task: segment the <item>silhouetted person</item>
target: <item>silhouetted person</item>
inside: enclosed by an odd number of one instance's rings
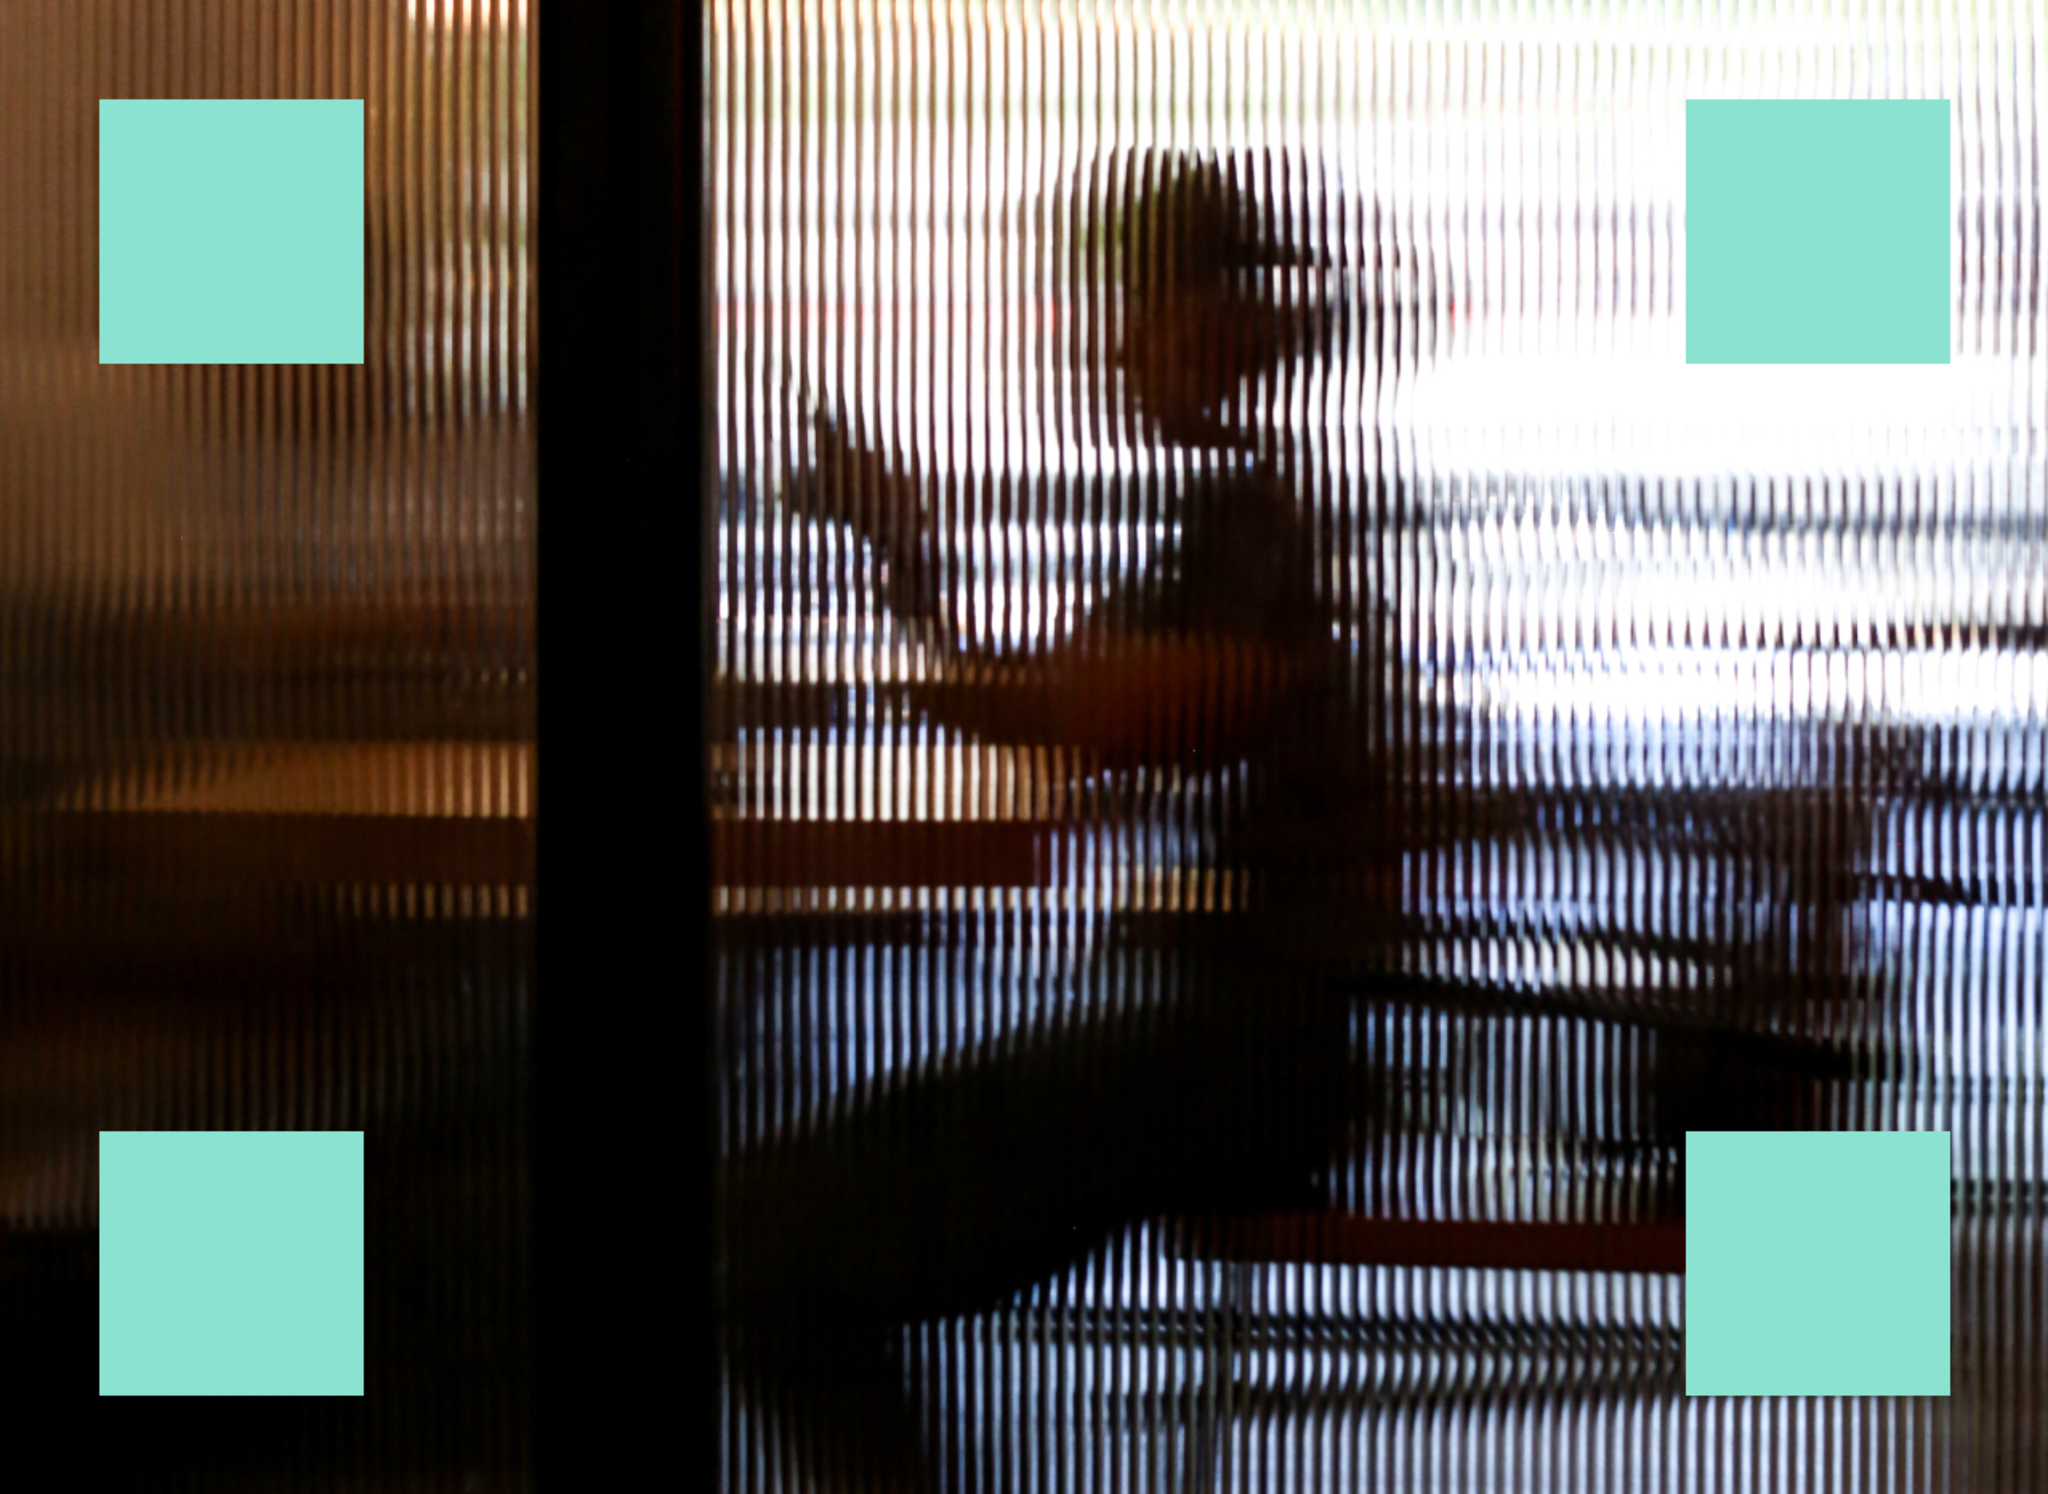
[[[1309,966],[1274,965],[1253,948],[1187,943],[1163,998],[1146,1009],[1012,1036],[989,1051],[896,1082],[849,1120],[756,1147],[727,1168],[725,1294],[738,1359],[796,1447],[843,1461],[835,1472],[890,1486],[917,1483],[919,1461],[891,1345],[904,1324],[988,1309],[1079,1261],[1140,1219],[1315,1206],[1356,1105],[1347,1003],[1315,985]],[[1127,304],[1120,355],[1134,409],[1153,437],[1208,452],[1212,470],[1184,488],[1180,548],[1112,612],[1121,620],[1038,652],[1025,663],[1042,688],[1000,696],[959,691],[941,708],[947,720],[1012,743],[1040,741],[1091,750],[1109,765],[1258,763],[1275,781],[1325,770],[1299,751],[1331,709],[1338,666],[1328,615],[1317,605],[1309,539],[1293,496],[1243,456],[1220,411],[1246,380],[1270,369],[1301,341],[1277,302],[1241,282],[1250,270],[1296,258],[1263,239],[1212,163],[1142,181],[1122,220]],[[790,484],[788,502],[861,531],[883,563],[884,600],[904,622],[925,628],[955,667],[990,662],[954,626],[944,602],[931,508],[914,484],[828,421],[815,465]]]
[[[755,1146],[725,1168],[723,1295],[736,1362],[797,1450],[840,1459],[834,1473],[881,1486],[916,1486],[921,1462],[893,1346],[904,1325],[988,1309],[1082,1261],[1124,1227],[1147,1218],[1316,1207],[1371,1081],[1352,1051],[1353,1003],[1372,996],[1372,962],[1395,911],[1358,890],[1386,876],[1413,830],[1396,814],[1352,658],[1318,586],[1306,517],[1237,416],[1249,387],[1295,355],[1320,351],[1328,319],[1277,290],[1273,271],[1315,260],[1278,242],[1218,164],[1144,160],[1116,225],[1125,307],[1115,356],[1139,431],[1187,453],[1189,471],[1173,494],[1181,543],[1114,605],[1104,605],[1071,637],[1018,660],[981,651],[952,620],[933,504],[920,486],[836,419],[820,422],[815,463],[791,477],[783,498],[798,511],[850,527],[872,546],[888,608],[930,642],[944,674],[1002,666],[1034,681],[1032,689],[929,691],[933,716],[994,741],[1069,747],[1107,767],[1239,768],[1247,797],[1218,827],[1218,861],[1256,872],[1232,933],[1189,930],[1167,993],[1140,1012],[1008,1036],[988,1050],[895,1081],[848,1119]],[[1799,1116],[1817,1069],[1798,1045],[1744,1043],[1694,1026],[1658,1035],[1653,1130],[1667,1149],[1691,1126]]]

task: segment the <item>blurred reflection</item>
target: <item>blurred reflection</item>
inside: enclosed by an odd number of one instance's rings
[[[1151,154],[1133,164],[1115,211],[1123,410],[1147,440],[1178,456],[1167,499],[1179,542],[1169,554],[1103,597],[1073,634],[1020,655],[977,637],[954,616],[950,550],[920,477],[860,439],[837,408],[815,419],[813,456],[783,482],[781,501],[864,541],[887,609],[927,641],[934,683],[921,698],[931,721],[1019,747],[1057,748],[1114,775],[1170,768],[1218,774],[1211,855],[1241,873],[1244,890],[1226,919],[1185,918],[1157,998],[1104,1019],[1028,1026],[931,1069],[901,1075],[814,1125],[748,1147],[729,1164],[725,1280],[741,1357],[795,1448],[850,1462],[844,1471],[915,1483],[921,1463],[892,1348],[902,1325],[988,1310],[1069,1269],[1133,1223],[1339,1206],[1368,1135],[1406,1103],[1399,1059],[1360,1040],[1402,1009],[1564,1015],[1610,1035],[1653,1034],[1640,1075],[1605,1115],[1575,1113],[1579,1143],[1634,1182],[1606,1218],[1677,1217],[1684,1131],[1814,1125],[1819,1081],[1848,1073],[1847,1050],[1821,1036],[1849,1000],[1850,906],[1872,825],[1858,795],[1684,796],[1604,805],[1596,832],[1617,845],[1727,859],[1732,919],[1695,938],[1621,929],[1608,942],[1689,965],[1706,983],[1662,991],[1558,986],[1545,993],[1397,971],[1403,862],[1447,840],[1508,840],[1557,812],[1534,793],[1465,794],[1457,802],[1398,794],[1377,698],[1356,688],[1356,656],[1318,578],[1311,521],[1248,412],[1291,360],[1324,355],[1336,316],[1385,317],[1346,288],[1305,290],[1288,278],[1324,257],[1275,238],[1237,182],[1244,163]],[[1793,814],[1826,855],[1774,853],[1768,821]],[[966,682],[1001,667],[1030,685],[979,691]],[[1111,915],[1103,943],[1113,950],[1133,938],[1133,915]],[[1555,1081],[1567,1089],[1590,1082],[1564,1061]]]
[[[720,11],[711,157],[718,395],[714,1021],[725,1210],[727,1480],[737,1489],[882,1480],[956,1488],[2023,1489],[2041,1482],[2044,1344],[2025,1294],[2044,1257],[2041,945],[2041,424],[2023,243],[2039,196],[2019,153],[2039,81],[2003,69],[2004,11],[1958,41],[1940,8],[1893,31],[1804,29],[1793,13],[1349,13],[1285,4],[1196,16],[1095,7],[923,13]],[[1947,1128],[1956,1160],[1956,1395],[1949,1401],[1723,1402],[1683,1396],[1683,1138],[1703,1127]],[[1955,350],[1946,369],[1697,369],[1684,364],[1684,99],[1829,95],[1853,76],[1874,96],[1956,100]]]
[[[530,369],[531,27],[525,7],[295,6],[37,1],[0,12],[0,671],[0,1341],[8,1345],[7,1403],[21,1418],[94,1394],[99,1132],[105,1129],[344,1129],[366,1133],[367,1395],[360,1403],[191,1404],[164,1445],[83,1449],[136,1487],[526,1487],[525,1209],[533,734]],[[96,121],[101,98],[360,98],[366,103],[366,357],[360,366],[103,366],[98,362]]]

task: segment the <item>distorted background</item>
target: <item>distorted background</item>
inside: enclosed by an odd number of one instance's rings
[[[901,1324],[893,1360],[931,1485],[950,1489],[2023,1490],[2048,1482],[2048,1023],[2048,832],[2041,795],[2048,740],[2048,325],[2041,297],[2040,128],[2048,29],[2026,0],[1813,3],[903,4],[723,0],[707,12],[717,633],[711,745],[719,1155],[732,1163],[789,1136],[829,1135],[882,1098],[1095,1014],[1147,1010],[1196,919],[1229,919],[1244,874],[1204,833],[1234,789],[1231,764],[1106,766],[1076,746],[951,727],[936,703],[1004,689],[999,662],[1058,646],[1182,541],[1171,493],[1197,460],[1129,418],[1115,219],[1147,154],[1215,160],[1318,266],[1276,273],[1329,314],[1326,345],[1247,380],[1230,398],[1316,537],[1314,576],[1397,799],[1427,826],[1374,906],[1381,968],[1411,983],[1360,1018],[1353,1049],[1378,1078],[1321,1205],[1331,1220],[1646,1228],[1672,1204],[1672,1116],[1709,1116],[1742,1075],[1675,1062],[1670,1012],[1828,1046],[1838,1067],[1801,1081],[1806,1125],[1951,1132],[1954,1184],[1953,1393],[1948,1399],[1685,1397],[1680,1270],[1465,1263],[1343,1225],[1190,1253],[1167,1221],[1144,1219],[987,1309]],[[1685,361],[1685,99],[1939,98],[1951,101],[1952,355],[1946,366],[1689,367]],[[834,519],[882,501],[886,471],[919,474],[947,560],[940,602],[977,661],[965,671],[891,607],[891,551]],[[829,1437],[774,1415],[774,1388],[729,1367],[722,1389],[723,1483],[733,1490],[852,1487]],[[822,510],[804,473],[837,471],[845,505]],[[823,464],[850,445],[875,457],[859,481]]]
[[[528,1486],[528,1095],[533,789],[533,23],[530,6],[496,0],[110,3],[28,2],[0,7],[0,1328],[14,1417],[94,1394],[96,1146],[100,1129],[351,1129],[367,1143],[367,1391],[362,1401],[194,1404],[118,1453],[132,1487],[522,1488]],[[97,343],[97,130],[101,98],[345,98],[365,101],[367,334],[361,366],[99,366]]]

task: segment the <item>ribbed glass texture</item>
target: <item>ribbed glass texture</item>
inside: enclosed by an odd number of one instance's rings
[[[184,1458],[244,1459],[250,1468],[191,1464],[207,1487],[399,1487],[526,1487],[526,1104],[533,757],[533,15],[521,1],[26,0],[0,7],[0,1249],[0,1340],[24,1388],[91,1394],[97,1133],[103,1129],[361,1129],[367,1148],[367,1394],[363,1403],[277,1403],[216,1444],[131,1451],[170,1487]],[[98,348],[100,99],[361,99],[365,106],[366,356],[358,366],[100,366]]]
[[[2048,320],[2041,297],[2041,131],[2048,25],[2024,0],[1811,3],[903,4],[726,0],[706,15],[716,599],[711,747],[724,1487],[993,1490],[1982,1491],[2048,1488]],[[1685,1397],[1682,1142],[1687,1130],[1944,1129],[1953,1144],[1953,1394],[1946,1399]],[[1687,366],[1685,352],[1687,98],[1949,100],[1952,350],[1946,366]]]

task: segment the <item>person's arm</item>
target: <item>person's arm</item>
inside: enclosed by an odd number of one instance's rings
[[[784,501],[804,516],[844,526],[869,546],[881,570],[881,601],[891,615],[933,643],[940,677],[912,690],[919,706],[940,723],[1014,746],[1071,748],[1104,765],[1175,762],[1187,766],[1240,759],[1283,718],[1287,704],[1316,677],[1327,627],[1319,627],[1302,534],[1288,498],[1267,478],[1253,474],[1181,496],[1183,532],[1181,547],[1121,596],[1114,589],[1098,600],[1097,614],[1120,617],[1025,653],[997,652],[960,625],[948,604],[934,504],[916,478],[895,468],[884,454],[854,443],[841,420],[820,418],[813,462],[785,482]]]

